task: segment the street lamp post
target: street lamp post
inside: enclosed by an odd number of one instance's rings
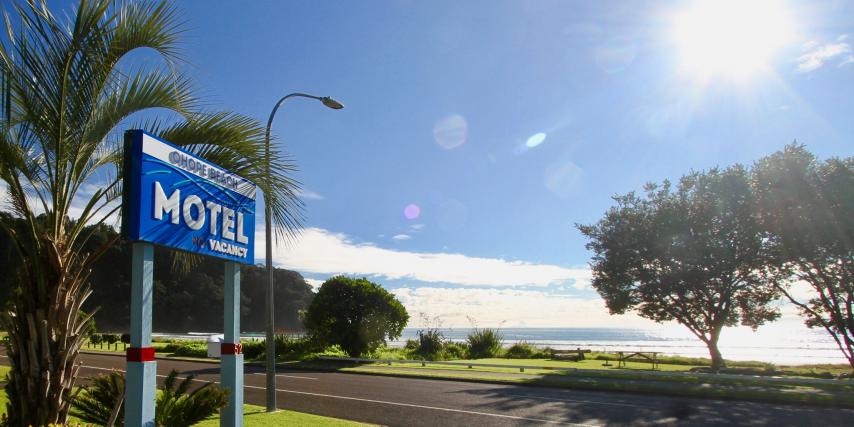
[[[266,317],[266,391],[267,411],[272,412],[276,410],[276,386],[274,320],[274,275],[272,263],[272,241],[271,208],[265,193],[265,223],[266,245],[266,265],[268,280],[266,291],[266,302],[267,306]],[[287,99],[293,97],[301,97],[319,100],[327,107],[333,109],[342,109],[343,105],[329,97],[320,97],[302,93],[291,93],[281,98],[275,105],[270,114],[267,124],[265,136],[265,143],[266,175],[270,177],[270,138],[272,121],[280,105]]]

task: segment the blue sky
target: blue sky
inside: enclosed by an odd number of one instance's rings
[[[469,315],[482,324],[545,326],[649,325],[633,316],[610,318],[588,281],[586,243],[573,224],[595,222],[611,204],[612,195],[639,189],[645,182],[677,177],[691,170],[755,160],[796,139],[820,156],[852,156],[854,74],[849,37],[854,36],[854,11],[848,2],[769,3],[768,9],[784,10],[783,23],[755,22],[756,30],[743,32],[735,43],[746,44],[785,25],[785,38],[747,78],[723,69],[704,76],[703,65],[684,64],[688,50],[709,47],[680,45],[678,24],[698,5],[691,2],[393,2],[250,2],[244,4],[188,2],[181,5],[188,19],[186,52],[191,73],[213,108],[230,109],[265,120],[277,98],[294,91],[333,96],[347,106],[337,112],[305,99],[292,99],[280,109],[274,124],[275,134],[297,161],[306,192],[306,230],[300,240],[275,252],[278,264],[299,270],[315,283],[337,273],[365,275],[395,291],[412,312],[440,318],[446,326],[465,326]],[[419,207],[418,218],[408,219],[404,210],[411,204]],[[750,59],[723,55],[722,62]],[[745,11],[765,19],[771,12]],[[715,40],[728,36],[723,32],[708,36]],[[737,72],[742,64],[725,64]]]
[[[749,7],[720,2],[716,10],[691,2],[639,2],[535,1],[207,2],[180,2],[187,21],[184,71],[191,74],[208,108],[233,110],[265,121],[277,98],[295,91],[335,97],[347,106],[338,112],[306,99],[291,99],[279,110],[273,131],[301,168],[297,178],[304,183],[307,221],[301,238],[274,253],[278,264],[302,272],[314,285],[336,273],[366,276],[397,293],[417,321],[418,313],[440,318],[444,326],[466,326],[470,315],[483,325],[530,326],[648,326],[635,316],[609,317],[597,294],[589,288],[588,253],[574,223],[594,223],[611,205],[611,196],[639,189],[645,182],[676,178],[692,169],[751,162],[797,139],[820,157],[854,155],[854,55],[854,4],[845,1],[761,2]],[[255,256],[264,257],[261,239]]]

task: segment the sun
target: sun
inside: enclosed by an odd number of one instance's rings
[[[707,1],[699,0],[673,16],[672,36],[677,47],[682,71],[705,81],[720,77],[742,81],[747,80],[759,73],[768,70],[774,55],[793,38],[794,30],[789,12],[782,2],[771,0],[713,0]]]

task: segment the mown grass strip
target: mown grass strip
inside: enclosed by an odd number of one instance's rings
[[[685,373],[652,377],[637,371],[617,372],[608,371],[580,374],[570,372],[558,373],[551,371],[516,373],[511,369],[472,369],[437,365],[422,367],[418,365],[356,364],[338,363],[330,361],[302,362],[291,366],[311,369],[364,374],[501,383],[521,384],[562,388],[655,394],[782,403],[792,403],[831,406],[854,407],[854,382],[846,380],[824,384],[800,384],[795,378],[790,382],[770,382],[760,377],[746,377],[742,379],[720,378],[708,378]]]
[[[246,404],[244,407],[244,425],[248,427],[274,427],[283,426],[306,427],[365,427],[372,425],[357,422],[303,413],[292,411],[284,410],[268,413],[264,407]],[[197,427],[219,427],[220,423],[219,416],[215,415],[210,417],[204,421],[195,425]]]

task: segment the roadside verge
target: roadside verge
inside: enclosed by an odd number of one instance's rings
[[[524,385],[583,390],[594,390],[702,398],[854,408],[854,380],[823,380],[788,378],[768,378],[749,376],[696,374],[680,372],[656,373],[634,369],[601,371],[587,370],[563,371],[527,368],[523,373],[516,367],[452,366],[425,362],[424,366],[389,362],[357,362],[338,360],[318,360],[279,362],[278,367],[290,369],[404,377],[487,383]],[[157,356],[158,360],[184,361],[219,364],[218,360],[187,357]],[[90,352],[86,353],[124,357],[124,353]],[[245,365],[263,367],[264,363],[248,361]]]

